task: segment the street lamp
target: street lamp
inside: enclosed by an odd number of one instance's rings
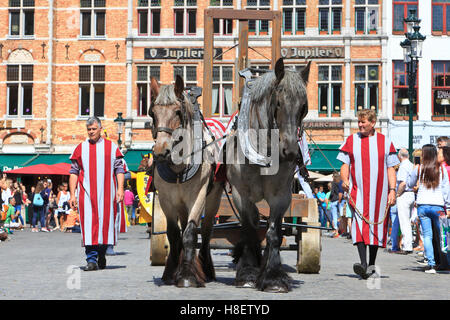
[[[415,14],[417,10],[410,10],[410,13],[408,17],[404,19],[407,27],[407,31],[405,34],[406,39],[399,44],[403,49],[404,61],[407,65],[408,81],[409,118],[409,137],[408,141],[409,157],[412,162],[413,160],[413,104],[416,96],[415,87],[418,63],[418,59],[422,57],[422,51],[423,41],[427,38],[420,33],[420,21]]]
[[[118,125],[117,129],[118,137],[118,145],[119,149],[121,149],[122,139],[121,141],[121,136],[123,132],[124,125],[126,121],[127,120],[122,117],[123,112],[119,112],[117,118],[113,120]]]

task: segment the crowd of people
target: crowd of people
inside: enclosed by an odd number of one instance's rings
[[[57,230],[64,232],[80,232],[79,219],[79,213],[71,209],[68,202],[70,197],[67,182],[62,182],[57,188],[55,193],[51,179],[39,180],[36,185],[28,188],[21,182],[8,178],[6,174],[1,173],[0,185],[1,193],[0,205],[2,216],[0,220],[3,221],[3,228],[6,233],[13,234],[15,230],[22,230],[28,225],[32,232],[51,232]]]
[[[386,251],[393,254],[400,254],[404,255],[416,253],[419,257],[418,264],[425,267],[425,272],[433,274],[438,270],[450,270],[449,234],[450,206],[450,139],[444,136],[438,138],[437,145],[427,144],[417,151],[420,156],[415,159],[415,165],[410,161],[408,150],[403,148],[398,151],[397,155],[399,163],[394,166],[396,173],[395,204],[390,207],[387,226],[388,234]],[[314,197],[317,199],[321,226],[332,229],[331,233],[324,233],[333,238],[343,237],[352,240],[352,216],[356,214],[347,192],[343,187],[343,181],[340,173],[336,172],[332,175],[334,180],[326,185],[314,185]]]

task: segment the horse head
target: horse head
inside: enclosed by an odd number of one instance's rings
[[[153,125],[152,132],[155,143],[153,153],[156,161],[167,161],[171,162],[171,151],[174,145],[182,140],[184,136],[180,136],[178,140],[174,140],[174,131],[182,128],[187,129],[190,127],[193,110],[191,103],[184,93],[184,80],[178,75],[174,85],[164,85],[160,86],[156,79],[151,78],[151,90],[152,102],[148,113],[153,120]]]
[[[310,62],[299,72],[285,69],[283,61],[281,57],[276,63],[274,72],[267,73],[258,79],[254,84],[252,88],[252,100],[255,100],[253,111],[257,116],[258,123],[260,128],[269,129],[277,129],[279,134],[279,151],[280,159],[290,161],[294,160],[298,153],[298,128],[302,126],[302,122],[308,111],[306,85],[308,80],[310,67]]]

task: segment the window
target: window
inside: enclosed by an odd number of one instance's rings
[[[408,80],[407,65],[402,61],[393,61],[393,116],[405,116],[409,115],[409,107],[408,88],[409,84]],[[413,98],[413,114],[417,116],[417,98]],[[416,82],[415,87],[417,93],[418,91],[418,82],[416,76]]]
[[[379,6],[378,4],[379,0],[355,0],[355,29],[357,34],[362,34],[377,33],[378,23],[378,18]]]
[[[403,19],[409,16],[410,10],[415,10],[417,17],[418,15],[418,0],[406,0],[396,1],[394,0],[393,5],[393,34],[402,34],[406,32],[406,25]]]
[[[150,81],[151,77],[153,77],[160,81],[160,66],[150,65],[145,66],[137,66],[137,81],[138,99],[138,103],[137,116],[146,116],[148,112],[150,106],[151,96]]]
[[[175,80],[177,75],[180,75],[183,79],[185,83],[185,87],[188,87],[197,86],[197,67],[195,66],[185,66],[175,65],[174,68],[174,82]]]
[[[142,36],[151,34],[152,35],[159,35],[161,28],[161,5],[160,0],[139,0],[138,3],[138,22],[139,30],[138,34]]]
[[[306,0],[283,0],[282,10],[283,16],[283,32],[285,35],[300,34],[304,34],[305,30],[306,18]]]
[[[248,25],[249,23],[249,34],[252,35],[267,35],[269,31],[269,21],[267,20],[249,20]],[[270,0],[247,0],[247,5],[245,9],[250,10],[270,10]]]
[[[327,116],[332,116],[332,114],[340,115],[342,104],[342,66],[338,65],[320,65],[318,71],[318,92],[319,110],[319,114],[323,114]]]
[[[79,112],[80,116],[92,116],[103,117],[104,115],[105,82],[105,66],[99,65],[91,66],[93,65],[84,65],[79,67],[79,102],[80,108]]]
[[[359,111],[363,109],[370,109],[378,111],[378,105],[379,95],[378,91],[379,83],[379,65],[356,65],[355,68],[355,112]]]
[[[432,0],[432,32],[439,34],[450,34],[450,0]]]
[[[213,66],[213,76],[212,99],[212,115],[222,117],[227,116],[231,116],[232,112],[232,97],[233,99],[232,90],[234,81],[233,80],[233,66]]]
[[[16,37],[25,37],[34,35],[34,8],[35,4],[34,0],[9,0],[9,36]]]
[[[232,35],[233,29],[233,20],[225,19],[213,19],[214,34],[219,35]],[[216,8],[222,8],[224,9],[229,8],[233,8],[233,1],[231,0],[210,0],[210,6]]]
[[[196,34],[196,30],[197,8],[196,10],[197,0],[174,0],[175,9],[174,10],[174,33],[177,35],[183,35],[188,34],[192,35]]]
[[[341,31],[342,2],[342,0],[319,0],[319,4],[318,8],[319,12],[319,31],[321,34],[325,34],[340,33]]]
[[[432,76],[433,82],[432,81],[433,108],[433,112],[432,110],[434,116],[450,116],[450,61],[432,61]]]
[[[105,7],[106,5],[105,0],[81,0],[81,21],[80,19],[81,27],[81,36],[86,37],[105,37],[106,33],[106,14]]]
[[[19,117],[32,115],[33,93],[33,65],[7,65],[7,105],[8,107],[7,112],[8,116],[15,116]]]

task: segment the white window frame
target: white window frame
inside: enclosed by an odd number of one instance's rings
[[[107,21],[106,14],[106,0],[105,3],[105,7],[98,7],[94,6],[95,2],[96,1],[92,1],[91,7],[81,7],[80,10],[80,37],[83,38],[88,38],[105,39],[106,37],[107,24],[106,19]],[[91,19],[90,34],[88,35],[83,35],[83,13],[90,13]],[[105,16],[104,21],[104,35],[97,35],[97,14],[100,13],[104,13]]]
[[[224,65],[217,65],[213,68],[219,68],[219,80],[213,80],[213,86],[219,86],[218,96],[219,106],[219,113],[214,113],[212,109],[210,114],[214,117],[225,118],[230,118],[233,112],[233,101],[232,103],[233,98],[234,70],[234,66],[232,65],[222,64]],[[229,106],[230,110],[228,115],[224,113],[224,105],[226,97],[225,96],[225,87],[231,87],[231,105]],[[231,68],[233,74],[232,75],[231,80],[223,80],[223,67]],[[213,109],[216,106],[212,106]]]
[[[329,118],[333,114],[337,114],[342,112],[343,102],[343,82],[344,84],[343,77],[343,69],[344,69],[342,64],[318,64],[318,77],[317,83],[318,93],[317,91],[318,97],[318,105],[319,111],[318,109],[319,114],[326,114]],[[340,84],[340,105],[339,111],[334,111],[334,106],[332,105],[333,91],[333,84]],[[322,111],[322,107],[320,104],[320,91],[319,87],[324,84],[327,85],[327,101],[326,112]],[[332,80],[332,71],[333,67],[341,67],[341,80]],[[328,67],[328,80],[320,80],[319,75],[320,67]]]
[[[373,33],[370,31],[375,31],[376,35],[378,33],[379,25],[380,11],[380,7],[379,2],[382,0],[378,0],[378,4],[369,4],[370,0],[364,0],[366,4],[357,4],[355,3],[354,7],[355,27],[354,25],[355,31],[355,33],[358,34],[357,26],[356,11],[357,8],[364,8],[364,23],[365,23],[364,27],[363,34],[368,34]],[[371,29],[370,26],[370,15],[372,10],[376,10],[376,25],[375,29]]]
[[[151,0],[149,0],[147,6],[139,6],[137,7],[138,15],[138,35],[141,36],[160,35],[161,31],[161,22],[162,12],[161,1],[159,1],[159,5],[156,5],[152,4]],[[147,33],[141,33],[140,28],[140,12],[142,12],[143,11],[147,11]],[[159,11],[160,15],[160,32],[156,34],[153,30],[153,12],[155,11]]]
[[[140,85],[146,85],[147,90],[146,95],[147,93],[147,103],[146,107],[147,113],[151,103],[151,88],[150,88],[152,72],[150,71],[154,68],[159,68],[159,72],[161,72],[161,66],[159,65],[137,65],[136,68],[136,72],[138,72],[138,69],[143,67],[147,68],[147,79],[145,80],[140,80],[137,76],[136,85],[137,89],[139,90]],[[142,102],[140,98],[140,94],[138,91],[138,97],[137,116],[140,117],[144,117],[148,115],[146,114],[142,114],[141,115],[140,110],[142,110]],[[157,77],[158,82],[160,81],[159,77],[158,79]]]
[[[305,1],[305,5],[298,5],[296,4],[296,0],[292,0],[294,4],[290,5],[286,5],[282,4],[281,6],[283,23],[283,34],[290,31],[285,30],[285,24],[284,15],[285,9],[291,9],[292,11],[291,32],[292,35],[300,34],[304,34],[306,27],[306,21],[307,17],[306,12],[307,6]],[[297,20],[298,10],[304,10],[304,22],[305,26],[303,30],[297,30]]]
[[[379,64],[374,63],[370,64],[354,64],[354,77],[353,86],[355,91],[354,94],[354,105],[355,113],[361,110],[361,109],[358,109],[357,102],[357,95],[356,84],[364,84],[364,104],[362,107],[362,109],[372,109],[370,105],[369,98],[370,100],[369,91],[369,84],[377,83],[377,104],[374,110],[378,113],[380,107],[379,103],[380,95],[380,71],[381,65]],[[369,76],[368,72],[369,66],[377,66],[378,80],[369,80]],[[356,80],[356,67],[360,67],[365,66],[365,80]]]
[[[104,118],[106,109],[106,65],[85,65],[79,66],[90,66],[90,81],[78,81],[79,89],[79,109],[78,116],[81,118],[86,118],[91,117],[95,115],[95,85],[103,85],[104,89],[104,100],[103,102],[104,106],[103,115],[98,118]],[[81,112],[82,104],[81,106],[82,100],[82,87],[86,87],[89,86],[89,104],[90,106],[89,115],[82,115]],[[94,81],[94,66],[103,66],[105,71],[105,81]]]
[[[172,83],[175,83],[175,67],[182,67],[183,69],[183,73],[182,77],[185,84],[185,87],[190,87],[199,85],[198,84],[198,65],[196,64],[182,64],[184,65],[173,64],[173,79]],[[196,80],[194,81],[191,80],[187,80],[187,67],[195,67],[196,73]]]
[[[26,81],[22,80],[22,67],[25,65],[33,65],[31,64],[13,64],[12,66],[18,66],[19,68],[18,75],[19,77],[17,81],[7,80],[6,83],[7,90],[6,101],[6,116],[9,118],[32,118],[33,114],[33,109],[30,115],[24,115],[23,111],[24,105],[23,107],[24,95],[24,87],[31,86],[32,90],[32,108],[33,106],[33,80],[28,80]],[[18,90],[17,105],[18,111],[17,115],[13,115],[9,114],[10,92],[10,85],[18,85]],[[33,68],[33,79],[34,77],[34,66]]]
[[[173,32],[174,36],[187,35],[197,35],[198,32],[197,27],[197,20],[195,24],[196,28],[195,33],[189,33],[189,11],[196,11],[196,20],[200,19],[199,18],[198,15],[199,11],[198,13],[197,1],[195,1],[195,5],[191,5],[189,2],[194,0],[180,0],[178,1],[183,1],[183,5],[177,6],[173,6],[173,21],[174,25]],[[183,11],[183,32],[181,33],[176,33],[176,16],[175,12],[178,11]]]
[[[16,7],[7,7],[9,8],[8,13],[8,20],[9,18],[8,25],[9,28],[8,33],[8,37],[11,38],[34,38],[35,36],[35,27],[36,23],[35,14],[35,6],[23,6],[23,0],[20,0],[20,6]],[[32,12],[33,14],[33,33],[30,35],[25,35],[25,12]],[[19,12],[19,34],[17,35],[12,35],[12,24],[11,13],[14,12]]]
[[[255,6],[250,5],[246,5],[245,9],[248,10],[271,10],[271,6],[269,1],[269,5],[261,5],[261,1],[264,1],[262,0],[254,0],[257,1],[257,5]],[[254,35],[260,35],[262,31],[261,32],[262,27],[261,26],[263,22],[262,20],[248,20],[250,25],[250,21],[254,21],[255,23],[255,31]],[[268,26],[267,31],[267,35],[271,34],[270,22],[267,19]],[[252,34],[253,36],[253,30],[252,32],[251,30]]]
[[[228,36],[232,36],[233,34],[233,20],[229,19],[218,19],[219,21],[219,33],[214,33],[214,35]],[[209,8],[226,9],[232,9],[234,5],[224,5],[224,0],[214,0],[219,4],[211,4],[212,0],[208,1],[210,2]],[[229,21],[230,22],[232,26],[231,33],[225,33],[226,25],[227,21]]]
[[[343,4],[332,4],[332,0],[328,0],[329,3],[326,5],[322,5],[318,4],[318,21],[319,33],[323,31],[327,31],[327,34],[332,34],[335,32],[337,33],[339,30],[339,34],[342,30],[342,24],[343,18],[342,20],[343,12]],[[327,30],[320,30],[320,9],[328,9],[328,19],[327,26],[328,26]],[[333,13],[333,9],[340,9],[340,29],[338,30],[334,30],[333,27],[334,18]]]

